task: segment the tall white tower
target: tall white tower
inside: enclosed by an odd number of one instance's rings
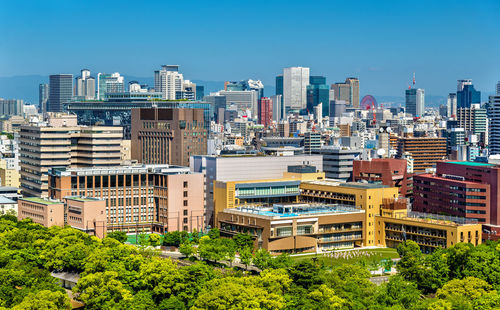
[[[309,81],[310,69],[303,67],[291,67],[287,68],[284,68],[283,75],[283,101],[286,108],[293,110],[298,110],[306,108],[307,100],[307,86],[309,85]]]
[[[183,90],[183,86],[184,82],[183,75],[178,72],[178,65],[163,65],[160,70],[155,71],[155,92],[162,92],[162,98],[169,100],[176,100],[176,92],[180,92]]]

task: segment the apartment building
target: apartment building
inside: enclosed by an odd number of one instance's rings
[[[204,190],[203,175],[199,173],[191,173],[187,167],[168,165],[135,165],[129,166],[85,168],[53,168],[48,171],[49,178],[48,195],[54,199],[62,199],[68,196],[95,197],[106,201],[106,218],[108,231],[120,230],[127,232],[154,232],[203,230],[205,226],[204,201]]]
[[[397,158],[404,158],[407,152],[413,159],[413,172],[418,173],[425,172],[426,169],[435,167],[437,161],[446,159],[447,155],[447,143],[446,138],[418,137],[406,137],[398,139],[398,145]]]

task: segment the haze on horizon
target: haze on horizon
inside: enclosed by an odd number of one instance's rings
[[[348,76],[358,76],[362,93],[400,96],[411,81],[412,73],[416,72],[417,86],[426,89],[426,94],[443,96],[456,90],[456,79],[471,78],[477,89],[489,94],[500,79],[500,42],[498,38],[500,1],[418,1],[408,2],[378,1],[335,2],[331,1],[259,1],[243,2],[229,1],[205,2],[201,1],[179,2],[97,1],[3,1],[0,5],[0,26],[3,30],[0,48],[0,77],[78,72],[83,68],[89,68],[93,73],[117,71],[127,76],[150,77],[161,64],[178,64],[185,77],[192,80],[218,81],[248,79],[261,79],[266,85],[274,86],[274,78],[285,66],[310,66],[312,75],[325,75],[329,83],[342,81]]]

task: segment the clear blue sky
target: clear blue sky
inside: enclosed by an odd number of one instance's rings
[[[457,79],[472,78],[477,88],[491,93],[500,76],[500,1],[300,1],[121,1],[99,0],[74,1],[70,0],[44,1],[0,0],[0,76],[64,73],[75,73],[85,66],[93,71],[109,72],[116,71],[126,75],[149,76],[162,64],[179,64],[186,78],[216,81],[256,78],[274,84],[274,77],[286,66],[309,66],[312,74],[327,76],[329,83],[343,80],[347,76],[359,76],[362,94],[372,93],[376,95],[400,95],[410,82],[412,73],[416,72],[417,86],[425,88],[427,94],[444,95],[455,89]]]

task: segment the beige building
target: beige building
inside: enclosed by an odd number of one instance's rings
[[[49,197],[56,199],[63,199],[68,196],[92,197],[106,200],[106,218],[108,231],[119,230],[129,232],[139,232],[191,231],[195,229],[199,231],[205,229],[204,188],[204,178],[202,173],[191,173],[187,167],[167,165],[135,165],[129,166],[86,168],[54,168],[49,171]]]
[[[131,154],[132,160],[136,160],[140,163],[149,164],[171,164],[175,165],[188,166],[190,156],[207,154],[207,132],[204,121],[204,109],[179,109],[157,108],[132,109],[131,132],[131,140],[135,142],[131,144]]]
[[[48,180],[47,173],[49,168],[56,167],[84,167],[115,166],[121,164],[121,149],[120,145],[123,134],[121,127],[114,127],[94,126],[88,127],[76,125],[76,118],[63,115],[59,117],[49,114],[48,121],[42,124],[21,126],[19,143],[20,159],[21,190],[24,196],[47,197]]]
[[[50,227],[55,225],[60,226],[64,226],[64,211],[65,207],[63,202],[58,200],[50,200],[42,198],[34,197],[29,198],[22,198],[18,200],[18,219],[21,220],[27,218],[31,218],[34,222],[42,225],[46,227]]]
[[[6,159],[2,158],[0,160],[0,176],[1,186],[14,187],[19,188],[20,186],[20,173],[18,169],[14,168],[8,168]]]

